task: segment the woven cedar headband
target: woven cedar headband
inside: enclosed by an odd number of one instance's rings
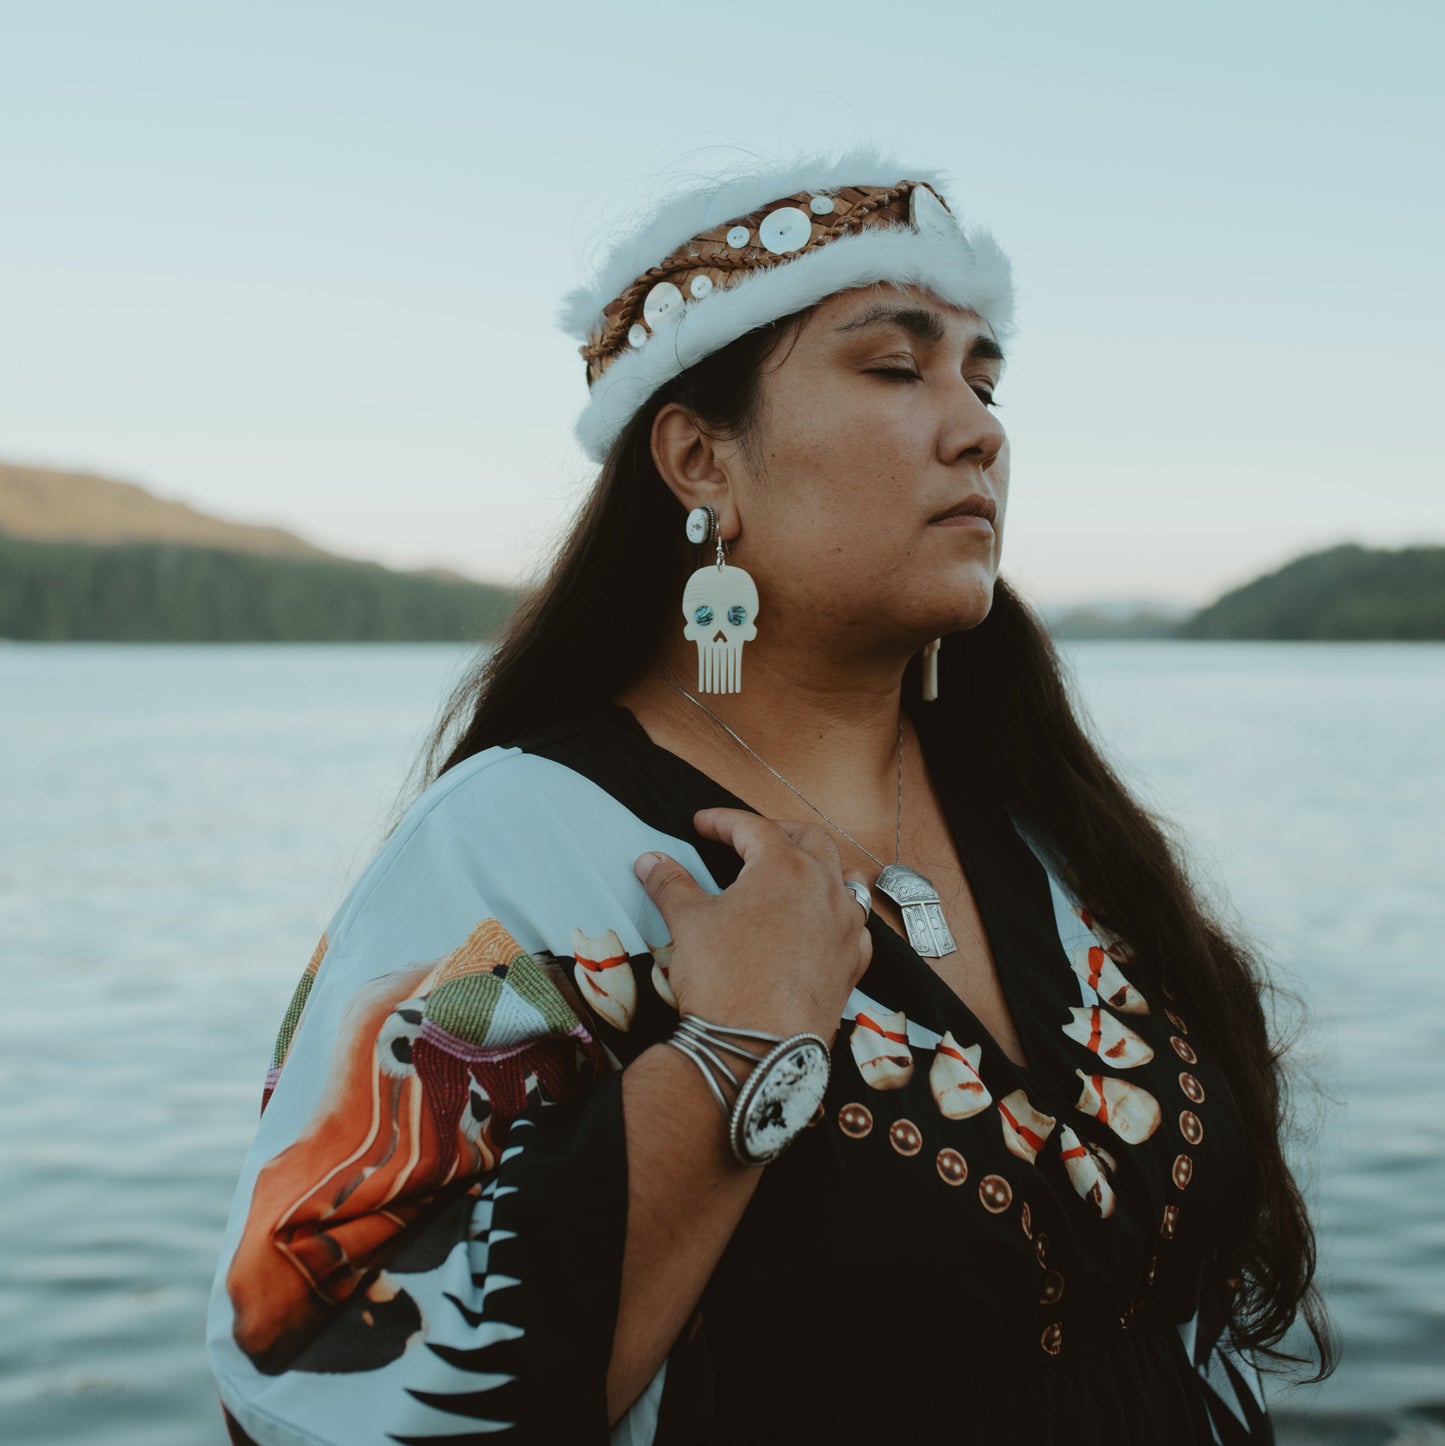
[[[962,227],[942,198],[944,183],[938,174],[914,171],[915,179],[897,179],[905,168],[871,153],[855,152],[835,160],[817,159],[778,166],[682,194],[614,248],[593,285],[572,291],[562,309],[561,324],[581,341],[591,396],[577,424],[576,436],[591,459],[601,463],[632,417],[662,384],[745,333],[841,291],[877,282],[922,286],[946,303],[976,310],[1003,344],[1013,335],[1014,296],[1009,261],[985,227]]]

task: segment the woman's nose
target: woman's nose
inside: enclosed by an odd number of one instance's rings
[[[992,466],[1006,443],[1007,435],[1001,423],[973,388],[961,379],[956,389],[951,392],[946,416],[940,431],[940,458],[949,464],[966,458],[974,459],[982,471]]]

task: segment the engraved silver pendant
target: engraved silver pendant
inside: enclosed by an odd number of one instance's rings
[[[898,904],[902,914],[910,945],[920,956],[932,958],[943,957],[955,951],[957,946],[944,918],[936,890],[929,880],[914,870],[900,864],[891,864],[884,868],[873,886]]]

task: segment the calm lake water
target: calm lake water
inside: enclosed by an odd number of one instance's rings
[[[11,1446],[221,1446],[224,1440],[201,1344],[206,1293],[279,1016],[323,926],[375,848],[442,696],[467,659],[453,646],[0,645],[0,1182],[0,1440]],[[1294,1058],[1315,1086],[1299,1088],[1295,1159],[1317,1216],[1324,1284],[1346,1347],[1343,1366],[1324,1386],[1274,1390],[1282,1442],[1445,1443],[1445,887],[1445,646],[1103,642],[1067,646],[1096,735],[1150,807],[1176,822],[1209,889],[1306,1004],[1309,1024]]]

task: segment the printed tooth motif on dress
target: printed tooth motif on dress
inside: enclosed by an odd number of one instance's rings
[[[1115,1208],[1114,1193],[1095,1155],[1083,1144],[1068,1125],[1064,1124],[1060,1129],[1060,1152],[1072,1185],[1080,1197],[1091,1203],[1103,1219],[1112,1216]]]
[[[1029,1101],[1024,1090],[1019,1089],[1012,1092],[1001,1099],[998,1104],[1004,1143],[1013,1154],[1030,1163],[1034,1163],[1037,1155],[1056,1123],[1055,1118],[1036,1109]]]
[[[660,945],[646,945],[654,960],[651,975],[653,986],[660,998],[671,1008],[676,1011],[679,1007],[670,983],[671,953],[672,943]]]
[[[979,1074],[981,1046],[976,1044],[965,1048],[959,1046],[950,1032],[945,1032],[938,1046],[929,1074],[929,1085],[937,1106],[945,1118],[957,1120],[969,1118],[986,1109],[993,1101]]]
[[[1140,1086],[1099,1074],[1086,1075],[1081,1069],[1074,1072],[1084,1083],[1076,1106],[1081,1112],[1106,1124],[1124,1143],[1137,1144],[1149,1138],[1158,1127],[1161,1119],[1160,1106],[1154,1096]]]
[[[1154,1053],[1150,1045],[1110,1013],[1096,1005],[1091,1007],[1074,1006],[1070,1008],[1071,1022],[1061,1026],[1064,1033],[1117,1068],[1124,1069],[1136,1067],[1152,1059]]]
[[[850,1047],[864,1081],[877,1090],[899,1089],[908,1084],[913,1075],[914,1063],[907,1040],[907,1022],[904,1012],[879,1010],[872,1014],[860,1010],[850,1037]]]
[[[1149,1014],[1148,1004],[1130,982],[1124,977],[1117,964],[1102,947],[1095,945],[1071,950],[1071,966],[1075,974],[1092,989],[1114,1011],[1127,1014]]]
[[[575,927],[572,932],[572,952],[575,959],[574,978],[583,999],[604,1020],[620,1031],[628,1031],[637,1005],[636,982],[629,957],[615,930],[609,929],[603,936],[591,937]]]
[[[471,1210],[477,1187],[439,1206],[437,1191],[453,1180],[479,1178],[498,1165],[510,1125],[534,1097],[562,1101],[580,1097],[606,1070],[598,1044],[547,974],[495,918],[477,924],[460,947],[444,958],[389,972],[359,991],[340,1028],[325,1093],[300,1136],[265,1165],[256,1179],[245,1225],[226,1274],[235,1341],[259,1370],[366,1371],[398,1358],[422,1324],[420,1308],[395,1275],[432,1268],[451,1249],[453,1214]],[[311,1350],[322,1323],[336,1323],[345,1307],[345,1348],[337,1351],[338,1330],[328,1328],[325,1352]],[[418,1264],[440,1210],[444,1245],[438,1259]],[[409,1246],[399,1255],[389,1247],[404,1230]]]
[[[1072,910],[1092,933],[1112,959],[1121,964],[1130,962],[1134,956],[1131,946],[1120,936],[1108,928],[1098,917],[1089,905],[1074,905]]]

